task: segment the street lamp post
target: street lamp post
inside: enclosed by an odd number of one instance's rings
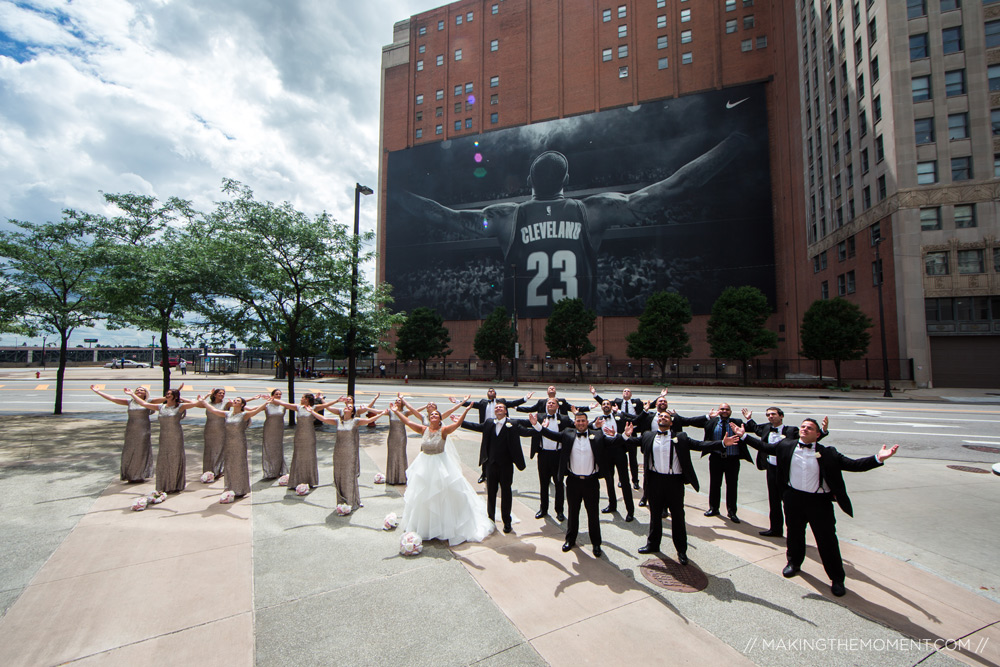
[[[518,371],[519,351],[518,326],[517,305],[516,264],[511,264],[512,272],[513,287],[512,291],[513,297],[513,331],[515,339],[514,346],[514,357],[512,365],[513,371],[513,386],[518,387]]]
[[[155,368],[155,334],[151,338],[151,360],[150,367],[151,369]]]
[[[360,195],[373,195],[373,189],[356,182],[355,195],[354,224],[353,234],[354,238],[352,265],[352,275],[350,309],[349,327],[346,344],[348,359],[348,375],[347,396],[354,396],[357,369],[356,364],[357,311],[358,274],[359,218]]]
[[[892,397],[889,376],[889,371],[887,355],[887,345],[885,329],[885,322],[883,302],[883,277],[882,264],[880,256],[880,249],[881,237],[876,241],[875,248],[875,254],[878,282],[877,288],[878,294],[878,305],[880,328],[884,390],[884,397]]]

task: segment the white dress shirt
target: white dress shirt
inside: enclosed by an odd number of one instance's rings
[[[596,467],[593,452],[589,438],[590,434],[586,432],[582,434],[577,432],[574,444],[570,453],[569,470],[573,475],[593,475],[596,471]]]
[[[830,492],[830,488],[824,480],[821,485],[820,474],[820,467],[815,444],[809,448],[804,447],[800,444],[795,447],[792,457],[789,473],[789,485],[797,490],[809,493]]]
[[[499,436],[504,425],[506,421],[506,418],[495,421],[495,432],[497,436]]]
[[[672,434],[669,431],[665,432],[657,432],[654,437],[653,448],[653,460],[652,462],[653,470],[662,474],[682,474],[679,458],[676,456]]]
[[[768,438],[768,443],[774,444],[784,439],[783,430],[784,426],[779,426],[777,431],[769,431]],[[768,455],[767,460],[768,464],[775,466],[777,465],[777,459],[776,455]],[[769,429],[774,427],[769,427]]]

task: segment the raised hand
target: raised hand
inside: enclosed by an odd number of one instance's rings
[[[593,395],[597,394],[596,393],[596,390],[594,386],[590,384],[589,389],[590,393]]]
[[[593,424],[595,428],[600,429],[604,426],[605,421],[603,417],[599,417],[594,420]]]
[[[450,402],[454,404],[458,404],[460,402],[453,396],[449,396],[447,397]]]
[[[709,416],[710,418],[714,418],[718,416],[719,412],[718,408],[714,408],[709,412]]]
[[[743,408],[741,412],[742,412],[743,416],[746,420],[750,420],[752,417],[752,411],[746,408]]]
[[[876,456],[879,461],[883,462],[894,455],[898,449],[899,445],[895,444],[890,447],[884,444]]]
[[[634,422],[628,422],[624,429],[624,433],[625,437],[631,437],[634,429]]]
[[[828,432],[829,418],[828,416],[824,416],[824,417],[821,423],[821,428],[823,432]]]
[[[529,415],[528,419],[532,426],[536,425],[538,422],[536,413],[532,412],[533,413],[529,413]]]
[[[526,395],[524,400],[527,401],[532,397],[534,392],[530,392]]]
[[[735,434],[725,436],[723,439],[723,443],[726,447],[736,445],[739,441],[739,435]]]
[[[608,425],[603,428],[603,431],[605,435],[609,437],[613,437],[616,435],[614,429],[612,425]]]
[[[744,425],[740,425],[731,423],[731,428],[735,436],[739,439],[744,436],[746,431]]]

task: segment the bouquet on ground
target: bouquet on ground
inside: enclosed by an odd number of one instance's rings
[[[419,535],[414,532],[407,532],[402,536],[400,544],[400,554],[404,556],[412,556],[419,555],[422,551],[422,540]]]
[[[376,472],[374,476],[374,484],[386,484],[386,478],[384,474],[380,472]]]
[[[131,511],[141,511],[145,510],[148,504],[148,498],[145,496],[141,496],[136,498],[131,505]]]
[[[282,486],[288,486],[289,476],[290,475],[286,474],[278,478],[277,483],[277,485]]]
[[[295,486],[295,493],[300,496],[305,496],[310,492],[310,488],[308,484],[303,483]]]
[[[344,503],[340,503],[335,506],[335,513],[340,516],[346,516],[352,513],[352,509],[351,505]]]
[[[157,504],[161,503],[167,499],[167,495],[165,492],[157,490],[148,496],[148,504]]]
[[[235,495],[233,491],[227,490],[221,494],[219,499],[219,503],[226,504],[233,503],[235,499]]]
[[[211,471],[207,471],[201,476],[200,481],[205,484],[212,484],[215,480],[215,474]]]
[[[384,520],[383,526],[383,530],[389,531],[394,529],[398,526],[399,520],[397,514],[393,512],[387,515]]]

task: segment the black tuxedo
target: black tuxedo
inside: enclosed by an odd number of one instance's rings
[[[513,466],[524,471],[525,465],[520,440],[521,435],[529,435],[534,431],[518,422],[507,419],[499,434],[496,433],[495,418],[488,418],[483,422],[478,424],[467,420],[462,422],[461,427],[482,433],[480,456],[479,464],[485,468],[487,479],[487,507],[489,519],[495,520],[496,499],[497,489],[501,491],[501,515],[505,528],[511,527],[512,488]]]
[[[811,490],[797,490],[790,485],[790,470],[798,445],[797,439],[788,438],[773,444],[762,441],[753,436],[747,436],[743,439],[750,445],[777,457],[777,470],[779,482],[783,488],[784,509],[787,522],[787,558],[790,565],[798,570],[805,557],[805,530],[807,525],[811,526],[824,567],[832,582],[843,583],[845,574],[835,529],[835,519],[833,507],[834,500],[848,516],[853,516],[853,510],[843,478],[843,471],[862,472],[884,465],[875,456],[853,459],[840,454],[835,448],[816,443],[811,450],[799,450],[807,456],[817,456],[821,482],[827,485],[829,492],[815,492]]]
[[[488,418],[494,418],[495,414],[487,414],[487,409],[490,403],[488,397],[477,401],[464,401],[461,406],[473,406],[479,411],[479,421],[483,422]],[[524,398],[510,400],[499,397],[495,399],[495,403],[505,405],[509,410],[517,406],[521,405],[525,402]]]
[[[735,455],[729,455],[724,452],[712,452],[709,457],[710,482],[709,491],[709,503],[710,511],[718,512],[721,502],[721,490],[723,477],[726,483],[726,498],[727,512],[731,516],[736,514],[738,506],[738,481],[741,458],[753,463],[746,444],[742,441],[737,446],[739,452]],[[710,417],[703,415],[698,417],[688,418],[678,416],[673,420],[683,426],[699,427],[704,429],[704,441],[716,440],[716,430],[721,421],[719,417]],[[728,421],[730,425],[742,424],[742,420],[731,417]]]
[[[638,444],[643,453],[647,497],[650,511],[650,525],[647,546],[654,551],[659,551],[662,534],[662,512],[664,508],[669,509],[672,521],[671,528],[673,542],[678,555],[685,555],[687,548],[686,527],[684,511],[684,484],[690,484],[697,492],[699,484],[691,458],[691,450],[702,451],[720,451],[724,448],[721,441],[707,441],[703,442],[692,439],[684,433],[672,434],[674,454],[682,472],[678,475],[654,470],[653,448],[658,431],[648,431],[637,437],[629,438]]]
[[[546,408],[547,398],[541,398],[536,401],[536,403],[530,406],[524,405],[520,405],[515,409],[520,412],[527,412],[546,413]],[[559,412],[564,416],[570,413],[571,404],[563,398],[557,398]],[[578,412],[587,412],[588,408],[585,407],[575,406]]]
[[[640,399],[633,398],[628,400],[632,406],[634,414],[626,415],[622,411],[622,417],[629,421],[635,421],[645,413],[644,404]],[[618,407],[620,411],[624,403],[624,399],[620,397],[618,398],[612,399],[612,403]],[[594,398],[600,405],[605,400],[597,394],[594,394]]]
[[[605,451],[605,460],[602,466],[609,503],[606,511],[613,512],[617,510],[617,497],[615,479],[616,470],[622,486],[622,494],[627,516],[634,516],[634,501],[629,482],[629,452],[634,452],[636,448],[629,445],[629,440],[622,438],[616,438],[609,440],[605,437],[606,444]],[[603,418],[605,422],[613,420],[616,426],[616,434],[622,434],[628,421],[624,415],[620,412],[604,415],[603,410],[601,415],[594,419]],[[590,428],[596,428],[593,421]]]
[[[784,487],[780,483],[776,465],[768,464],[768,454],[762,450],[757,450],[756,465],[758,469],[766,471],[766,478],[769,506],[769,531],[779,536],[784,533],[784,516],[782,506],[782,499]],[[753,433],[766,443],[770,435],[772,428],[768,422],[759,425],[751,418],[746,423],[747,433]],[[776,431],[784,438],[798,439],[799,431],[798,427],[783,425]]]
[[[537,465],[539,481],[540,502],[539,511],[546,515],[549,507],[549,486],[551,482],[555,487],[555,508],[557,516],[564,515],[564,498],[565,488],[563,478],[565,474],[560,468],[561,458],[559,450],[546,450],[543,446],[541,433],[532,429],[530,457],[534,458],[537,454]],[[573,422],[557,411],[553,421],[548,424],[550,428],[559,429],[572,428]],[[543,411],[537,415],[539,423],[543,423],[545,419],[552,419]]]
[[[619,408],[619,413],[624,422],[632,422],[639,431],[648,430],[653,427],[642,428],[642,425],[648,423],[647,416],[653,414],[645,412],[643,400],[633,398],[629,400],[634,414],[626,415],[622,410],[625,400],[620,396],[611,402]],[[626,444],[626,449],[631,477],[633,485],[639,486],[637,448]],[[624,491],[627,486],[628,478],[619,474]],[[603,403],[603,399],[597,394],[593,394],[595,399],[599,403]],[[622,425],[617,432],[622,433]]]
[[[574,427],[557,432],[542,428],[543,436],[560,443],[560,469],[566,477],[566,491],[568,507],[567,537],[566,542],[571,546],[575,544],[579,529],[579,513],[581,503],[585,506],[588,518],[588,528],[592,546],[596,548],[601,545],[599,506],[599,480],[603,472],[602,466],[605,461],[606,438],[602,432],[589,430],[586,433],[594,460],[595,470],[592,474],[578,474],[571,470],[570,465],[571,454],[577,439],[577,431]]]

